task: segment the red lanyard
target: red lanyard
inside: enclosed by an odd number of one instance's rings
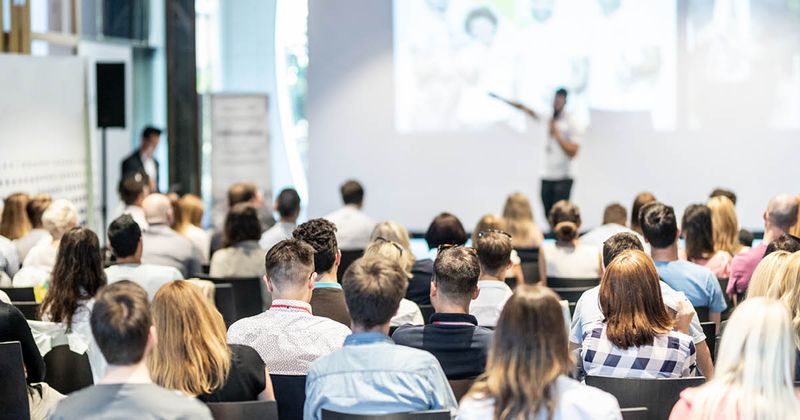
[[[310,309],[306,308],[307,307],[298,306],[283,304],[275,304],[271,305],[271,310],[272,308],[285,309],[295,309],[304,311],[310,314],[312,314]]]

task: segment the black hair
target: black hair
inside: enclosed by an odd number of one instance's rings
[[[144,139],[148,139],[152,136],[159,136],[162,134],[162,130],[151,126],[146,126],[142,131],[141,138]]]
[[[560,88],[558,88],[555,93],[556,96],[564,96],[565,98],[568,97],[568,92],[566,88],[562,87]]]
[[[261,236],[261,225],[258,216],[258,212],[256,208],[248,203],[238,203],[228,213],[225,220],[224,229],[224,247],[228,247],[247,240],[259,240]]]
[[[643,234],[646,240],[655,248],[666,248],[672,245],[675,241],[678,230],[676,216],[673,208],[662,203],[658,202],[651,202],[642,207],[640,214],[640,223]]]
[[[467,241],[467,234],[461,222],[455,215],[445,212],[436,216],[430,225],[425,235],[425,239],[430,249],[437,248],[442,245],[464,245]]]
[[[363,186],[357,181],[353,180],[349,180],[341,185],[340,190],[341,196],[343,201],[345,205],[353,204],[354,205],[360,205],[363,203],[364,191]]]
[[[682,220],[682,230],[685,240],[685,248],[688,260],[695,260],[708,258],[714,253],[712,222],[711,210],[705,204],[691,204],[685,209]]]
[[[628,232],[620,232],[610,237],[603,243],[602,254],[604,267],[606,267],[619,255],[625,251],[632,250],[636,250],[643,251],[643,246],[640,239],[636,234]]]
[[[737,201],[737,195],[732,191],[727,189],[719,188],[715,188],[708,197],[712,198],[720,196],[726,197],[731,200],[731,201],[735,206]]]
[[[292,188],[286,188],[281,191],[276,199],[276,208],[281,217],[291,217],[297,215],[300,209],[300,197],[296,190]]]
[[[134,255],[136,251],[142,235],[141,228],[130,215],[125,214],[120,216],[109,224],[107,235],[109,239],[109,243],[113,253],[118,258],[124,258]]]
[[[785,251],[790,253],[794,253],[800,250],[800,238],[790,234],[784,233],[774,240],[768,244],[765,252],[765,256],[777,251]]]

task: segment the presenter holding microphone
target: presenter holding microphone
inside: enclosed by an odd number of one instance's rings
[[[583,129],[565,107],[567,101],[568,93],[566,89],[560,88],[555,93],[553,101],[553,113],[548,122],[548,137],[546,141],[544,168],[542,175],[541,190],[541,197],[545,215],[549,216],[550,209],[558,200],[569,200],[573,183],[572,160],[578,153],[583,134]],[[541,120],[540,115],[521,103],[501,98],[493,94],[489,94],[521,110],[537,121]]]

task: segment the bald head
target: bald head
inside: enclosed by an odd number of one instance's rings
[[[150,224],[158,224],[163,223],[170,224],[173,218],[173,212],[170,200],[164,194],[149,194],[144,200],[142,204],[147,222]]]
[[[796,198],[788,194],[782,194],[772,198],[769,203],[765,215],[765,221],[768,227],[778,229],[785,232],[796,223],[797,219],[798,204]]]

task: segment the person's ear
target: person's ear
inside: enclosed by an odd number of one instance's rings
[[[341,259],[342,253],[341,255],[341,250],[337,248],[335,259],[335,261],[334,263],[336,267],[339,267],[341,263]]]
[[[675,238],[676,241],[680,239],[681,235],[681,230],[678,226]]]
[[[274,293],[274,286],[272,282],[269,277],[265,274],[263,277],[263,281],[264,281],[268,291],[270,292],[270,294]]]
[[[513,266],[513,263],[510,259],[507,264],[506,270],[510,270]]]
[[[478,286],[477,285],[475,289],[472,293],[471,299],[474,300],[475,300],[479,297],[480,293],[480,287]]]
[[[149,329],[148,337],[145,350],[145,354],[148,354],[151,350],[157,346],[158,340],[156,326],[152,324]]]
[[[429,294],[432,299],[438,295],[438,287],[436,282],[432,281],[431,283],[430,292]]]
[[[309,277],[309,281],[307,285],[309,289],[313,290],[318,277],[318,273],[314,272],[313,272],[311,276]]]
[[[143,240],[141,236],[140,237],[137,246],[137,253],[140,254],[143,252]]]

